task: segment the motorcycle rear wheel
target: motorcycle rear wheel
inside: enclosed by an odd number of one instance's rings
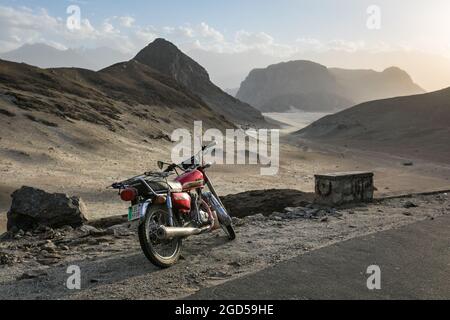
[[[168,240],[159,240],[156,236],[156,231],[158,226],[163,225],[168,226],[167,220],[168,214],[167,206],[161,205],[159,206],[151,206],[148,210],[144,220],[139,227],[138,233],[141,247],[145,255],[150,262],[156,266],[162,268],[167,268],[172,266],[178,262],[181,254],[182,242],[182,238],[176,238]],[[162,252],[161,245],[170,247],[167,252]],[[174,220],[175,227],[179,225],[175,218]]]

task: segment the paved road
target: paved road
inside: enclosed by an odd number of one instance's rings
[[[314,251],[248,276],[228,282],[222,285],[202,290],[187,299],[339,299],[450,299],[450,216],[444,216],[435,219],[419,222],[397,229],[353,239]],[[378,265],[381,269],[381,290],[368,291],[366,283],[369,276],[366,271],[369,265]]]

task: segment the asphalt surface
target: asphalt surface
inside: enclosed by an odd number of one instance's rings
[[[297,299],[450,299],[450,216],[444,216],[431,220],[426,220],[399,228],[353,239],[311,252],[253,274],[213,287],[202,290],[186,299],[212,299],[217,300],[240,299],[282,300]],[[381,275],[380,279],[381,289],[369,290],[367,286],[367,279],[371,276],[365,272],[370,265],[380,266]]]

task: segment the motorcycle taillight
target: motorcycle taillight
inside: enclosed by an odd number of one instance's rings
[[[137,190],[133,188],[128,188],[121,191],[120,196],[123,201],[130,202],[135,200],[137,196]]]

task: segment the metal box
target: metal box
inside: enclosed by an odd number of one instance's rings
[[[374,184],[373,180],[374,174],[371,172],[338,172],[335,173],[315,175],[315,190],[318,202],[323,204],[334,205],[339,205],[347,203],[370,202],[373,200],[374,189]]]

